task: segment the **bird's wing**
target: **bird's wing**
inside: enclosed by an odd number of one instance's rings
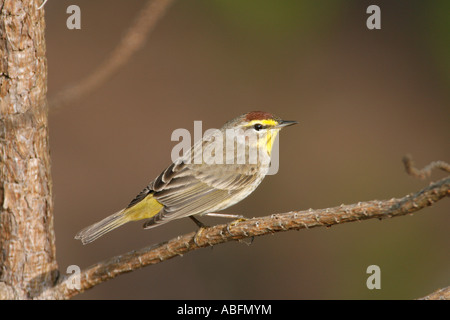
[[[144,226],[149,227],[153,224],[167,221],[191,215],[211,212],[211,209],[217,210],[222,209],[222,205],[226,207],[226,203],[233,197],[246,190],[248,185],[254,186],[259,184],[262,179],[260,175],[242,167],[233,165],[211,165],[205,168],[205,165],[186,164],[178,162],[173,164],[169,167],[150,184],[148,188],[153,193],[153,197],[164,206],[163,210]]]

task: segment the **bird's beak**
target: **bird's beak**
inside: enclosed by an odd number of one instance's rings
[[[281,120],[276,127],[277,128],[281,128],[292,125],[299,123],[296,121]]]

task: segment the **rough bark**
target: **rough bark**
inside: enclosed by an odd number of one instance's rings
[[[55,254],[55,240],[53,224],[52,185],[50,171],[50,165],[46,95],[47,87],[47,71],[46,50],[44,34],[45,27],[44,10],[37,10],[40,2],[21,0],[7,1],[0,0],[0,156],[0,283],[5,292],[13,293],[15,298],[26,299],[33,298],[49,287],[53,286],[58,276]]]

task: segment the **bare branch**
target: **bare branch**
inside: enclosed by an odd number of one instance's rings
[[[450,300],[450,285],[449,287],[443,288],[436,291],[426,296],[419,299],[417,300]]]
[[[211,246],[235,240],[241,240],[283,231],[294,230],[317,227],[328,227],[338,224],[376,218],[380,219],[400,216],[412,213],[428,206],[445,197],[450,195],[450,176],[431,184],[427,187],[413,194],[407,195],[402,198],[393,198],[389,200],[377,200],[348,205],[342,205],[332,208],[290,212],[225,224],[218,225],[202,229],[198,232],[193,232],[162,243],[126,253],[96,264],[81,272],[80,278],[81,288],[77,289],[71,288],[69,278],[64,278],[49,292],[45,292],[43,298],[47,295],[67,299],[107,280],[112,279],[121,274],[133,271],[148,265],[153,265],[184,254],[197,249]]]
[[[433,169],[437,168],[447,172],[450,172],[450,164],[447,163],[443,161],[436,161],[432,162],[422,169],[417,169],[414,165],[414,163],[411,156],[408,155],[404,156],[403,161],[406,170],[408,174],[412,176],[417,178],[424,179],[430,176]]]
[[[57,108],[67,105],[87,94],[95,90],[101,85],[129,60],[134,53],[143,46],[148,35],[154,28],[157,23],[164,15],[168,8],[174,0],[149,0],[145,6],[139,13],[136,19],[115,49],[110,53],[112,54],[89,75],[76,84],[71,86],[59,93],[52,99],[49,100],[49,105],[51,110]]]

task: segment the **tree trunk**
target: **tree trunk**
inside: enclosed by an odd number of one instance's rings
[[[37,9],[40,3],[28,0],[0,1],[0,159],[0,296],[8,298],[29,299],[37,296],[46,289],[53,286],[58,277],[58,269],[55,254],[55,240],[53,224],[53,210],[48,133],[48,111],[46,99],[47,83],[47,71],[46,50],[44,34],[45,25],[43,9]]]

